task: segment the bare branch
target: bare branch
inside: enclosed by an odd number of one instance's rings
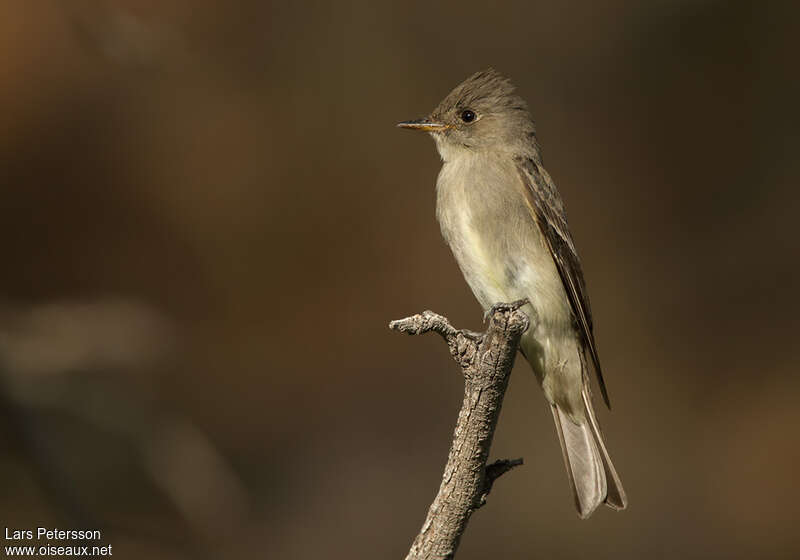
[[[453,327],[446,318],[427,309],[421,314],[390,322],[389,328],[412,335],[418,335],[433,331],[442,335],[445,339],[457,335],[458,331]]]
[[[486,503],[486,498],[491,491],[494,481],[501,476],[512,469],[523,464],[523,459],[521,458],[511,460],[507,459],[497,460],[490,465],[486,466],[485,473],[484,487],[480,505],[482,506]]]
[[[462,369],[465,379],[464,397],[439,491],[429,509],[427,517],[405,560],[452,559],[471,514],[484,504],[495,480],[505,473],[522,463],[522,459],[498,461],[487,466],[489,451],[521,335],[528,329],[530,319],[519,309],[528,302],[523,300],[514,303],[496,305],[489,313],[490,320],[487,331],[481,334],[455,329],[446,318],[430,311],[390,323],[391,329],[410,334],[437,332],[445,339],[453,357]]]

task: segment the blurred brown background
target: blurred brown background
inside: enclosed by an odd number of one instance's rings
[[[798,538],[798,312],[798,123],[791,110],[798,100],[794,4],[706,1],[523,2],[493,7],[473,1],[444,6],[428,2],[271,3],[267,1],[4,1],[0,7],[0,256],[0,379],[2,383],[0,518],[6,527],[99,528],[120,558],[402,558],[437,489],[463,385],[440,339],[391,334],[387,322],[428,308],[447,314],[456,326],[481,329],[481,315],[437,229],[433,189],[439,162],[431,139],[395,129],[394,122],[425,115],[458,81],[490,65],[512,77],[537,119],[546,166],[563,192],[590,289],[600,350],[614,409],[600,417],[632,503],[624,514],[603,510],[584,523],[575,515],[550,415],[526,364],[517,364],[492,452],[495,457],[525,457],[525,466],[504,477],[467,531],[457,558],[797,558]]]

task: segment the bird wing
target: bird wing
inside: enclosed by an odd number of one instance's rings
[[[516,160],[517,168],[523,182],[525,197],[532,215],[545,239],[562,281],[585,346],[591,356],[601,392],[606,405],[610,408],[610,403],[604,381],[594,338],[591,312],[581,265],[567,224],[565,210],[558,190],[547,172],[534,159],[521,157]]]

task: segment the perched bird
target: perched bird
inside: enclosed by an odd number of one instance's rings
[[[455,88],[427,118],[398,123],[399,127],[427,131],[432,135],[443,163],[436,184],[436,214],[441,230],[477,300],[487,312],[496,304],[527,298],[531,302],[522,309],[532,317],[532,327],[523,335],[519,347],[532,368],[551,407],[579,517],[587,518],[602,502],[614,509],[625,509],[627,501],[621,482],[610,458],[594,413],[589,384],[587,354],[595,371],[604,400],[609,405],[594,339],[592,319],[580,261],[567,224],[563,202],[554,182],[543,166],[533,120],[524,100],[515,93],[512,83],[492,69],[474,74]]]

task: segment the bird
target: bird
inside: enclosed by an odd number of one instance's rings
[[[436,216],[444,239],[449,246],[471,290],[487,314],[498,304],[527,298],[528,303],[521,309],[535,319],[520,340],[520,351],[530,365],[551,409],[579,518],[586,519],[602,504],[619,511],[627,507],[627,496],[609,454],[595,414],[589,380],[590,364],[595,373],[604,402],[611,409],[594,338],[593,323],[582,267],[568,224],[562,196],[543,165],[535,124],[528,107],[509,79],[492,68],[475,73],[453,89],[427,117],[398,123],[403,128],[428,132],[433,138],[443,163],[436,182]]]

